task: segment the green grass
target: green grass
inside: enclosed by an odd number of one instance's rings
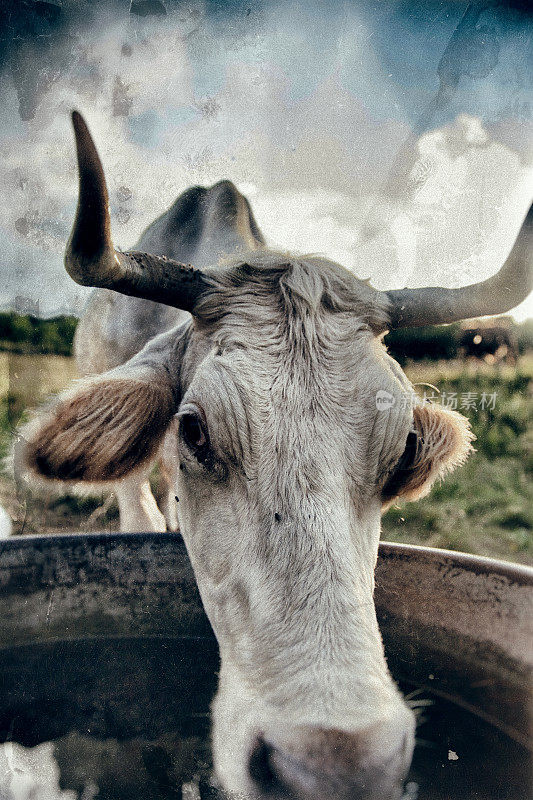
[[[8,402],[6,397],[2,397],[0,400],[0,469],[3,469],[3,460],[7,455],[9,446],[11,427],[9,419],[8,406]]]
[[[443,394],[456,393],[459,400],[458,409],[469,417],[476,438],[475,451],[464,465],[434,487],[429,496],[417,502],[391,508],[383,519],[383,539],[410,542],[533,563],[533,435],[531,427],[533,412],[532,378],[533,374],[533,358],[525,357],[516,368],[479,366],[441,363],[406,369],[412,381],[433,383]],[[478,396],[496,394],[494,408],[464,409],[460,408],[461,394],[474,393]]]

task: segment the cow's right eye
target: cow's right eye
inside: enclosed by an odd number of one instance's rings
[[[181,417],[180,424],[180,433],[185,443],[196,455],[200,455],[207,448],[208,442],[207,434],[204,428],[202,421],[198,415],[193,413],[186,413]]]

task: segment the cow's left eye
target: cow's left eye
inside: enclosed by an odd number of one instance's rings
[[[180,432],[183,439],[186,444],[192,451],[196,453],[206,448],[208,443],[207,435],[204,429],[202,421],[198,415],[194,413],[185,413],[180,420]]]

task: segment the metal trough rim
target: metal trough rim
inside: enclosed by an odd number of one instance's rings
[[[497,573],[525,586],[533,586],[533,567],[513,562],[506,561],[485,556],[480,556],[463,552],[418,545],[381,541],[379,547],[379,556],[383,558],[389,555],[395,555],[403,553],[423,557],[429,562],[442,561],[448,559],[465,569],[478,573]]]
[[[412,555],[433,563],[447,559],[468,570],[479,572],[492,573],[496,572],[512,580],[526,586],[533,586],[533,567],[522,564],[464,552],[407,543],[390,542],[383,540],[379,543],[378,560],[387,556]],[[48,542],[54,545],[72,543],[85,539],[89,541],[108,541],[114,539],[118,541],[136,541],[140,539],[153,540],[169,539],[183,541],[179,533],[123,532],[71,532],[52,534],[28,534],[13,536],[0,542],[0,559],[5,549],[17,548],[23,545],[38,542]]]

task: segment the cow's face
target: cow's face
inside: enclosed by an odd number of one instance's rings
[[[470,439],[464,419],[450,412],[413,405],[410,384],[371,329],[364,286],[338,266],[315,259],[289,261],[267,251],[225,268],[216,287],[204,297],[190,326],[158,338],[128,364],[85,385],[59,403],[29,439],[26,459],[43,475],[64,479],[115,480],[150,459],[163,438],[175,461],[180,524],[208,616],[219,641],[222,662],[218,692],[212,712],[215,767],[224,789],[254,798],[396,799],[412,755],[415,722],[388,673],[373,605],[373,581],[383,505],[400,494],[411,498],[427,491],[434,478],[465,457]]]
[[[179,466],[176,489],[181,527],[207,611],[220,644],[222,662],[219,689],[213,710],[215,763],[223,786],[248,797],[349,798],[391,798],[397,796],[411,758],[414,738],[414,720],[387,671],[373,603],[373,581],[383,505],[402,492],[413,495],[425,492],[438,473],[463,457],[470,442],[463,419],[426,408],[414,408],[412,387],[365,320],[364,289],[338,266],[315,259],[286,261],[265,252],[251,255],[246,265],[229,269],[221,288],[210,295],[196,311],[200,322],[193,326],[180,370],[183,393],[169,441]]]

